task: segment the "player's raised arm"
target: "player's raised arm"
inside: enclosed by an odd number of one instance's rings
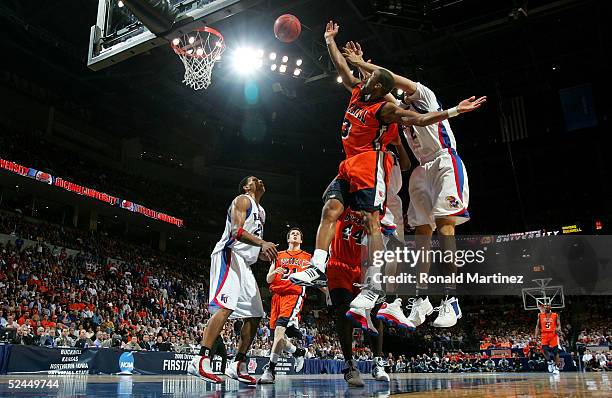
[[[269,261],[276,259],[277,253],[276,244],[269,242],[267,242],[243,229],[248,210],[251,204],[249,199],[246,196],[242,195],[236,198],[232,203],[230,215],[231,219],[231,234],[237,241],[251,245],[261,247],[261,252],[268,257]]]
[[[477,109],[486,102],[486,97],[484,96],[477,99],[473,96],[460,102],[457,106],[444,111],[434,112],[430,112],[423,114],[408,110],[404,110],[392,103],[387,103],[384,105],[380,115],[381,120],[386,123],[399,123],[405,125],[425,126],[439,122],[458,115],[462,113],[470,112]]]
[[[347,61],[349,63],[356,67],[365,73],[371,73],[377,69],[386,69],[364,60],[363,56],[363,52],[359,43],[357,42],[348,42],[342,50],[343,55]],[[403,90],[409,95],[411,95],[417,90],[417,83],[403,76],[395,74],[387,69],[393,77],[394,81],[394,86]]]
[[[335,41],[335,36],[337,35],[339,28],[338,24],[331,21],[329,21],[326,26],[326,30],[324,36],[328,51],[331,59],[342,80],[343,85],[351,92],[355,85],[359,83],[359,79],[352,75],[352,74],[346,60],[338,48]]]

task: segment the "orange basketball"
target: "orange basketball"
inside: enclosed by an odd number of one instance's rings
[[[274,32],[277,39],[283,42],[287,43],[292,42],[297,39],[301,32],[301,24],[298,18],[293,15],[289,14],[284,14],[277,18],[274,24]]]

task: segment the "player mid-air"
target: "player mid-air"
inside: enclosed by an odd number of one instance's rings
[[[338,25],[331,21],[327,24],[324,36],[330,56],[342,80],[343,85],[351,92],[351,97],[341,129],[341,136],[346,159],[340,163],[337,177],[329,185],[324,195],[325,203],[317,233],[316,244],[311,267],[302,272],[295,273],[291,278],[294,283],[304,285],[321,285],[326,283],[325,269],[329,246],[334,236],[336,222],[347,207],[364,215],[367,224],[368,240],[369,264],[373,263],[372,256],[385,249],[381,232],[380,217],[385,207],[389,174],[393,163],[392,157],[385,149],[388,143],[394,140],[397,129],[389,129],[389,125],[396,123],[424,126],[440,122],[450,117],[477,109],[487,100],[483,97],[478,99],[473,97],[463,101],[459,105],[448,110],[430,112],[422,114],[411,110],[407,110],[387,101],[384,97],[393,89],[395,82],[391,73],[383,69],[375,69],[364,82],[353,76],[344,57],[336,45],[335,38],[339,29]],[[352,308],[373,308],[377,300],[383,293],[380,286],[368,284],[351,303]],[[370,280],[374,266],[366,272],[365,279]]]
[[[303,367],[305,350],[292,344],[289,337],[302,337],[299,328],[299,322],[300,312],[304,302],[306,288],[291,283],[289,276],[308,267],[312,255],[300,249],[303,239],[302,231],[298,228],[291,228],[287,235],[288,250],[278,253],[276,260],[272,262],[266,278],[272,294],[270,317],[270,329],[274,331],[274,339],[268,365],[258,382],[260,384],[271,384],[275,382],[276,371],[275,370],[278,359],[283,351],[287,352],[293,355],[295,359],[295,371],[299,373]]]
[[[469,220],[468,204],[469,200],[468,180],[464,165],[456,150],[456,142],[448,120],[441,120],[436,123],[425,126],[415,124],[406,130],[406,138],[411,149],[420,164],[412,172],[409,182],[409,190],[410,202],[407,215],[408,223],[415,228],[415,246],[425,251],[430,250],[433,231],[437,229],[440,240],[440,250],[456,252],[455,227]],[[421,114],[443,109],[435,94],[424,85],[390,72],[394,81],[394,86],[404,91],[404,99],[397,104],[402,107]],[[445,290],[446,297],[441,303],[438,316],[432,325],[440,327],[449,327],[455,325],[461,313],[457,298],[451,297],[455,289],[454,285],[446,285]],[[424,322],[425,316],[434,311],[428,297],[420,298],[419,293],[427,292],[427,284],[417,283],[417,299],[411,299],[411,312],[408,318],[416,327]],[[349,42],[343,50],[343,54],[349,63],[368,73],[380,69],[380,67],[364,60],[362,50],[358,43]],[[454,261],[444,262],[444,271],[446,275],[453,275],[457,270]],[[429,273],[430,263],[422,260],[418,265],[418,275]]]
[[[559,374],[560,363],[559,344],[559,336],[562,334],[561,329],[560,318],[558,314],[553,312],[552,311],[550,303],[544,305],[543,311],[538,314],[538,320],[535,329],[535,338],[536,342],[541,331],[541,345],[545,358],[548,362],[548,371],[556,375]]]
[[[252,175],[241,180],[239,187],[239,194],[233,201],[227,212],[225,229],[221,239],[215,247],[211,255],[209,302],[209,312],[214,314],[207,323],[201,343],[200,353],[189,364],[188,373],[214,383],[219,383],[223,380],[213,372],[211,364],[211,348],[229,318],[239,318],[243,320],[237,352],[233,362],[226,367],[226,375],[244,383],[255,384],[256,380],[248,374],[246,363],[246,355],[256,334],[259,322],[265,314],[258,286],[251,266],[259,259],[266,261],[275,261],[277,254],[276,244],[262,240],[266,213],[259,203],[266,190],[263,181]]]

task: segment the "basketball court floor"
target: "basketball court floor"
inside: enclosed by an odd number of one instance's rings
[[[437,374],[394,374],[390,383],[378,382],[366,377],[364,388],[348,388],[341,375],[312,375],[279,377],[275,385],[250,387],[230,379],[219,385],[213,385],[190,376],[126,376],[68,375],[64,376],[46,375],[18,375],[0,376],[0,396],[20,396],[35,397],[50,396],[65,397],[86,396],[91,398],[98,397],[130,396],[137,397],[238,397],[257,398],[280,397],[387,397],[391,395],[401,397],[496,397],[612,397],[612,376],[607,373],[588,373],[568,372],[557,376],[541,373]]]

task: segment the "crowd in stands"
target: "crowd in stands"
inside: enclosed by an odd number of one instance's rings
[[[209,315],[207,307],[208,270],[205,263],[193,259],[193,266],[185,267],[185,260],[141,247],[137,247],[105,237],[46,223],[28,222],[20,215],[0,212],[0,233],[11,238],[0,243],[0,340],[20,344],[29,344],[50,347],[115,347],[133,350],[196,352]],[[501,302],[464,308],[464,319],[451,330],[442,330],[424,325],[411,337],[420,339],[422,352],[410,357],[390,354],[388,361],[391,370],[397,372],[457,372],[514,370],[517,365],[516,356],[528,356],[530,369],[538,370],[546,365],[531,336],[535,323],[533,313],[526,313],[513,302]],[[302,343],[307,349],[306,358],[343,359],[333,321],[328,312],[320,308],[306,306],[301,323]],[[578,341],[587,344],[609,344],[612,336],[603,314],[579,334]],[[514,358],[496,362],[482,354],[466,354],[461,350],[473,339],[481,342],[481,348],[524,348],[522,352],[513,351]],[[269,356],[271,347],[270,330],[264,317],[250,352],[251,356]],[[236,353],[240,324],[236,321],[227,324],[222,334],[229,357]],[[606,370],[610,368],[610,355],[595,353],[590,356],[582,358],[588,370]],[[369,360],[372,356],[366,339],[358,335],[354,351],[357,359]],[[570,334],[571,325],[567,321],[564,325],[564,333]]]

